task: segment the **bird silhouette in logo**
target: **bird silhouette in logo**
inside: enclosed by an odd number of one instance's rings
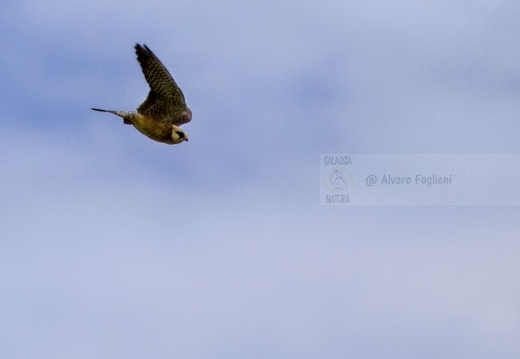
[[[332,189],[335,190],[344,190],[348,188],[347,180],[346,180],[342,171],[335,169],[330,175],[329,180],[332,185]]]
[[[140,63],[145,78],[149,85],[150,89],[149,93],[145,101],[138,107],[136,111],[117,111],[92,108],[92,110],[112,113],[123,118],[125,124],[132,125],[143,134],[156,141],[168,144],[177,144],[188,140],[187,133],[178,126],[190,122],[193,114],[186,104],[184,96],[181,90],[177,85],[173,78],[165,67],[152,51],[145,45],[136,44],[135,48],[138,62]]]

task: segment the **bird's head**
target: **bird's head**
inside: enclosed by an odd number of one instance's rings
[[[182,142],[184,141],[188,141],[188,137],[185,131],[180,128],[177,126],[173,125],[172,128],[172,140],[173,144],[177,144]]]

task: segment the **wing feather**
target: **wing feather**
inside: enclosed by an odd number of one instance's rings
[[[166,68],[152,51],[145,45],[136,44],[135,48],[138,62],[140,63],[144,76],[150,87],[150,91],[146,99],[139,107],[137,111],[146,116],[164,123],[173,124],[178,126],[189,121],[183,113],[187,110],[184,95]]]

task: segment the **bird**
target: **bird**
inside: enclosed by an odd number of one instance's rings
[[[141,45],[137,43],[135,47],[137,58],[145,78],[150,88],[148,95],[144,102],[134,111],[119,111],[107,110],[96,108],[91,108],[91,110],[111,113],[123,118],[123,124],[132,125],[139,131],[151,139],[159,142],[171,145],[180,143],[188,140],[187,134],[180,126],[191,121],[192,113],[190,109],[186,104],[185,98],[182,92],[166,68],[152,51],[145,44]]]

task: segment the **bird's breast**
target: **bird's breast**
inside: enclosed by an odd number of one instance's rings
[[[169,144],[173,144],[172,139],[172,125],[161,122],[150,118],[137,112],[137,115],[132,119],[132,123],[136,129],[138,129],[141,133],[154,140],[160,142]]]

